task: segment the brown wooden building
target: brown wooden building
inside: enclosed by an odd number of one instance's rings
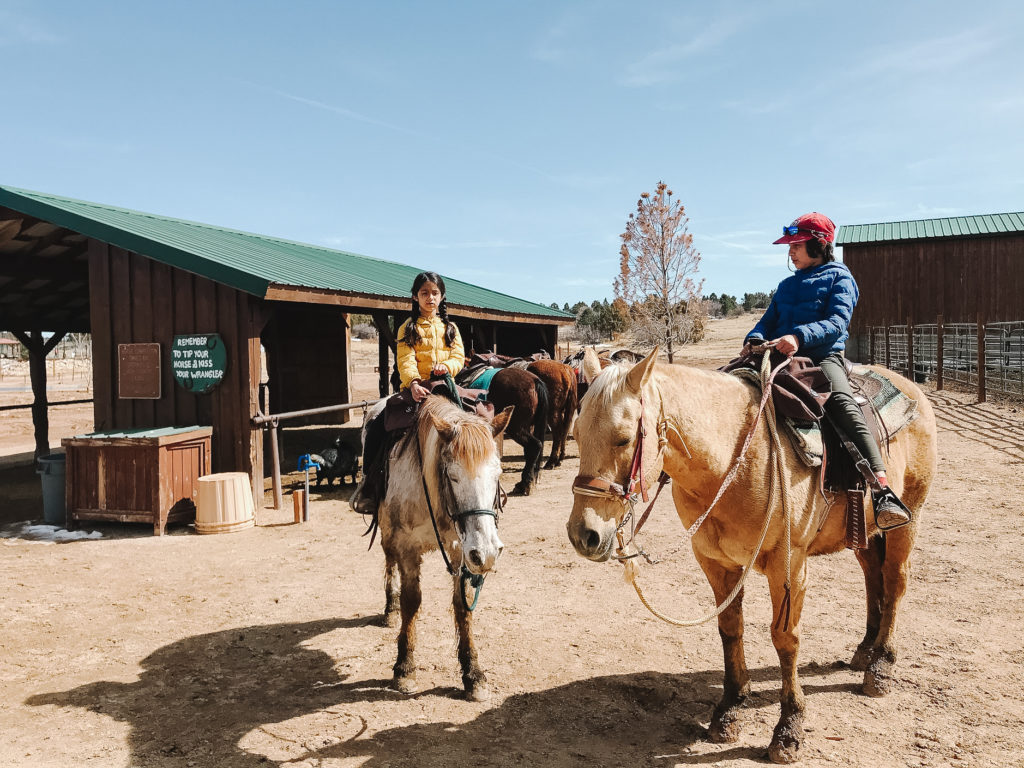
[[[851,327],[851,353],[857,348],[868,327],[910,323],[917,324],[935,323],[940,314],[946,323],[977,322],[979,314],[985,322],[1024,320],[1024,212],[1002,214],[841,226],[837,239],[845,264],[849,267],[861,291]]]
[[[0,186],[0,330],[10,330],[31,350],[37,453],[48,452],[44,355],[68,332],[92,333],[95,431],[199,425],[213,426],[213,471],[246,471],[252,478],[255,497],[262,499],[264,465],[262,433],[251,425],[260,410],[261,345],[269,374],[270,412],[278,413],[350,402],[350,313],[371,313],[380,332],[381,392],[386,394],[393,353],[393,331],[410,310],[409,288],[419,268],[285,240]],[[545,349],[554,354],[558,327],[575,319],[565,313],[446,277],[449,314],[460,326],[466,345],[519,354]],[[227,353],[221,381],[207,393],[185,390],[172,371],[171,350],[181,336],[218,334]],[[124,397],[120,358],[140,344],[159,344],[158,389],[142,399]],[[344,422],[348,414],[318,416],[320,423]]]

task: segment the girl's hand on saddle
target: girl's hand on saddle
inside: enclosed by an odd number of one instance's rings
[[[421,385],[418,381],[414,381],[410,387],[411,397],[417,402],[421,402],[429,395],[429,390]]]
[[[438,376],[442,377],[449,373],[448,368],[441,364],[436,364],[432,369],[432,374]]]
[[[789,334],[774,340],[771,342],[778,351],[788,356],[795,354],[799,346],[799,341],[795,335]]]

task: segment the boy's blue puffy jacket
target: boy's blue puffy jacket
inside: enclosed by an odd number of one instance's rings
[[[794,335],[799,341],[798,355],[809,357],[816,363],[833,353],[844,351],[848,335],[848,328],[859,294],[855,279],[843,263],[832,262],[801,270],[781,282],[765,314],[748,335],[747,339],[756,337],[771,340],[790,334]]]

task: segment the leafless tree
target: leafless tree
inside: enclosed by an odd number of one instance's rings
[[[703,334],[705,309],[701,296],[703,280],[695,281],[702,255],[693,247],[693,237],[688,231],[689,220],[684,208],[664,182],[659,182],[654,193],[642,192],[636,212],[629,215],[620,250],[620,274],[614,285],[616,298],[624,301],[630,307],[631,329],[638,340],[664,345],[669,363],[673,362],[674,344],[697,340]]]

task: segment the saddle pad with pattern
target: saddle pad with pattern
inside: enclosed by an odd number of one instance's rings
[[[871,410],[878,414],[885,441],[891,441],[896,434],[917,416],[917,403],[894,386],[888,378],[864,366],[856,366],[850,375],[850,381],[855,397],[863,408],[869,402]],[[821,429],[816,422],[800,421],[786,417],[781,420],[785,427],[785,431],[799,457],[809,467],[821,467],[823,452]],[[751,370],[740,369],[732,372],[760,388],[759,374]]]

